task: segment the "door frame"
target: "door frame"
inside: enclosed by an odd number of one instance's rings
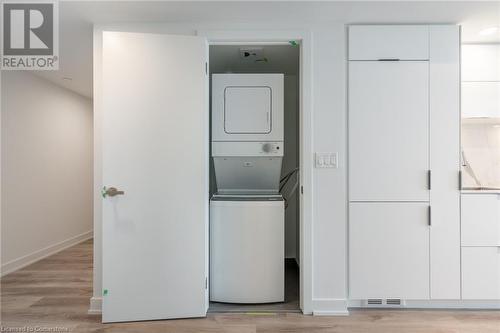
[[[310,31],[239,30],[197,30],[196,35],[206,38],[209,45],[230,45],[241,44],[250,45],[254,44],[277,45],[289,44],[290,41],[296,41],[300,44],[299,67],[299,178],[300,183],[299,226],[300,233],[299,237],[300,291],[300,308],[304,314],[313,314],[312,303],[313,289],[312,270],[312,258],[313,196],[313,136],[312,125],[313,113],[312,90],[312,43]]]

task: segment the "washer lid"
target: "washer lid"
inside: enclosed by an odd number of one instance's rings
[[[213,157],[216,185],[217,183],[217,191],[222,194],[275,194],[279,193],[279,188],[282,164],[282,156],[273,156],[265,155],[263,156],[217,156]]]

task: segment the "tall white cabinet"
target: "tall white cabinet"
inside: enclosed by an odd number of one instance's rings
[[[358,25],[349,27],[348,87],[349,175],[349,288],[350,299],[388,298],[415,299],[460,299],[460,200],[459,177],[460,164],[459,57],[459,27],[447,25],[439,26],[416,25],[412,26],[382,26]]]

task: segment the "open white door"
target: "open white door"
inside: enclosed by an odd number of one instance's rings
[[[208,77],[206,73],[207,43],[201,37],[137,33],[103,32],[102,84],[102,109],[103,183],[107,188],[108,195],[103,194],[103,245],[103,322],[131,321],[206,316],[207,289],[207,267],[209,125],[208,104]],[[113,192],[112,186],[125,193]]]

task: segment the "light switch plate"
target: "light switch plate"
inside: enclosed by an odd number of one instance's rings
[[[336,152],[318,152],[316,153],[315,154],[315,167],[318,168],[338,168],[338,153]]]

